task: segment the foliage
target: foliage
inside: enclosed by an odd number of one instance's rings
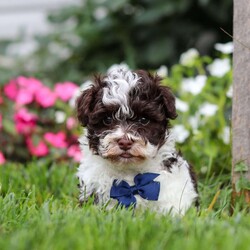
[[[180,63],[173,66],[167,76],[167,69],[164,65],[156,72],[163,77],[163,82],[172,88],[176,96],[176,105],[179,116],[173,124],[179,146],[184,156],[195,168],[202,175],[207,175],[211,172],[229,172],[231,168],[230,119],[231,113],[231,88],[232,78],[231,61],[232,44],[216,44],[218,58],[201,57],[196,49],[191,49],[181,55]],[[19,77],[6,84],[2,90],[2,99],[0,103],[3,117],[0,114],[1,144],[5,146],[1,149],[6,157],[13,161],[30,159],[31,156],[43,157],[49,155],[49,159],[61,159],[69,154],[67,147],[73,147],[71,156],[79,160],[80,154],[75,144],[79,131],[80,126],[75,124],[73,107],[74,97],[72,97],[73,92],[61,90],[57,86],[63,86],[68,83],[56,85],[52,91],[35,78]],[[29,88],[19,87],[19,95],[12,97],[13,86],[17,85],[24,86],[28,84]],[[28,89],[33,88],[38,84],[38,89],[35,94],[30,95]],[[36,97],[43,93],[45,87],[46,98],[40,100]],[[61,93],[71,94],[65,99],[57,95]],[[0,165],[4,160],[4,156],[0,154]],[[42,105],[45,100],[48,107]],[[73,89],[80,90],[73,84]],[[38,151],[41,141],[43,146]]]
[[[181,149],[187,159],[202,173],[208,174],[211,171],[216,172],[227,171],[231,171],[231,143],[230,143],[232,95],[232,76],[230,52],[232,52],[232,44],[216,44],[218,57],[213,60],[208,57],[200,57],[197,51],[192,49],[185,53],[181,57],[180,64],[172,66],[168,77],[163,81],[173,89],[177,97],[176,104],[179,115],[175,123],[174,131],[176,131],[177,139],[181,145]]]
[[[182,218],[172,218],[167,215],[157,215],[149,211],[144,212],[140,211],[134,212],[125,209],[106,211],[88,203],[79,208],[76,197],[78,191],[76,186],[75,169],[64,165],[49,165],[33,162],[24,166],[8,164],[0,169],[0,249],[51,249],[55,250],[60,249],[138,249],[202,249],[206,250],[223,249],[231,250],[236,249],[249,249],[249,229],[250,217],[243,211],[235,210],[234,216],[229,217],[228,212],[230,197],[230,188],[225,184],[215,205],[211,211],[206,210],[221,183],[230,181],[225,176],[209,177],[207,181],[199,184],[201,203],[201,210],[198,214],[192,209]]]
[[[240,162],[234,166],[234,172],[239,174],[239,177],[235,184],[235,189],[237,193],[238,193],[244,190],[250,190],[250,181],[246,178],[245,173],[248,172],[248,167],[244,162]]]
[[[232,21],[232,0],[223,0],[219,2],[215,0],[200,0],[196,1],[190,0],[157,0],[153,1],[143,0],[96,0],[86,0],[79,6],[71,6],[50,14],[49,19],[54,28],[49,36],[37,36],[38,46],[36,53],[25,59],[24,67],[26,72],[30,71],[35,76],[43,79],[47,77],[53,81],[62,81],[67,78],[80,83],[83,78],[94,72],[103,72],[113,64],[125,62],[132,68],[155,69],[163,64],[168,66],[176,63],[181,53],[191,47],[195,47],[203,54],[210,54],[214,43],[229,41],[231,38],[221,31],[220,26],[231,33]]]
[[[73,107],[68,104],[73,101],[74,108],[74,93],[79,91],[79,87],[71,82],[56,83],[53,89],[51,89],[36,78],[19,76],[19,77],[12,79],[0,89],[0,104],[1,108],[0,119],[0,142],[1,146],[0,155],[0,164],[5,162],[5,158],[12,161],[25,161],[29,160],[33,157],[42,157],[47,156],[47,160],[59,160],[71,158],[79,162],[80,153],[77,141],[77,123],[74,117]]]

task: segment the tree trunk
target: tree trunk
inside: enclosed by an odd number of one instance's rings
[[[250,181],[250,48],[250,4],[249,0],[234,0],[234,45],[233,72],[234,76],[233,85],[233,105],[232,126],[233,144],[232,151],[233,157],[232,168],[233,200],[238,196],[243,196],[245,201],[250,205],[250,192],[248,188],[244,188],[239,192],[235,187],[240,178],[244,178],[246,182]],[[246,168],[244,171],[237,171],[236,167],[238,163],[244,164]]]

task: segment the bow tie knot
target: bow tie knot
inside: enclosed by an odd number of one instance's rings
[[[136,200],[135,195],[140,195],[143,199],[152,200],[158,200],[159,193],[160,189],[160,183],[153,180],[160,174],[149,173],[145,173],[143,174],[139,174],[135,176],[134,181],[135,185],[131,186],[125,181],[121,180],[123,181],[118,182],[118,180],[114,180],[113,184],[110,191],[110,197],[118,200],[119,204],[128,207],[133,204],[134,205],[136,204]]]
[[[132,194],[134,195],[139,194],[139,191],[136,185],[132,186],[130,188]]]

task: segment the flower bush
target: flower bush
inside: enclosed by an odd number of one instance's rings
[[[179,116],[173,123],[173,129],[182,152],[187,160],[202,174],[209,174],[211,170],[219,172],[231,170],[231,163],[230,126],[232,99],[232,70],[231,63],[232,43],[215,45],[217,58],[213,59],[206,56],[200,56],[197,50],[191,49],[181,55],[179,64],[172,66],[169,70],[165,65],[161,66],[157,72],[163,79],[163,83],[171,87],[176,96],[176,105]],[[56,160],[72,159],[74,161],[79,161],[81,154],[77,143],[80,127],[75,119],[74,110],[74,100],[80,88],[72,82],[57,83],[52,90],[37,79],[20,76],[5,84],[0,91],[0,105],[1,109],[0,120],[0,137],[1,141],[0,158],[0,165],[9,160],[15,161],[28,160],[34,157]],[[92,82],[88,81],[85,86]]]
[[[54,160],[72,159],[74,161],[78,162],[81,155],[77,140],[78,130],[74,114],[74,105],[70,106],[69,102],[74,102],[74,97],[80,88],[75,84],[71,82],[56,83],[54,88],[50,88],[39,80],[32,77],[19,76],[19,77],[12,79],[0,89],[0,105],[1,109],[0,118],[0,165],[7,161],[5,160],[16,161],[26,161],[36,157],[40,158],[45,156],[49,159]]]
[[[216,44],[215,47],[217,58],[213,59],[206,56],[200,56],[197,50],[192,49],[181,55],[179,64],[173,66],[170,70],[169,76],[164,78],[164,82],[172,88],[176,96],[176,107],[179,115],[174,124],[175,125],[173,129],[176,135],[178,143],[181,144],[181,149],[185,156],[201,173],[206,174],[212,172],[231,171],[231,146],[230,142],[232,95],[232,61],[233,43]]]

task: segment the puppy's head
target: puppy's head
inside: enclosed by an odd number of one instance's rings
[[[177,115],[175,107],[175,98],[168,87],[159,85],[161,80],[158,76],[154,76],[147,72],[142,70],[133,72],[123,67],[120,67],[110,72],[104,77],[96,77],[94,84],[83,92],[77,101],[77,112],[79,121],[82,125],[87,127],[88,132],[89,146],[93,153],[118,164],[129,164],[144,161],[155,156],[160,147],[164,144],[170,119],[175,119]]]

